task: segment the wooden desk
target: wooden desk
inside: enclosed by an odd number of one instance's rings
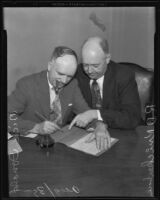
[[[138,127],[137,131],[119,130],[110,130],[111,136],[119,139],[119,141],[109,150],[99,157],[95,157],[69,148],[61,144],[55,144],[54,148],[50,149],[50,153],[49,157],[46,156],[46,152],[44,149],[40,149],[35,143],[35,139],[19,137],[19,142],[23,150],[23,152],[9,156],[9,186],[10,196],[54,197],[65,196],[77,197],[90,196],[90,197],[103,196],[107,197],[110,196],[149,196],[153,195],[153,153],[150,147],[152,146],[149,140],[153,135],[146,133],[147,129],[151,129],[154,127]]]

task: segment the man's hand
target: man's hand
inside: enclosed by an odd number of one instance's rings
[[[70,130],[75,123],[78,127],[84,127],[93,120],[98,118],[97,110],[89,110],[84,112],[80,114],[79,114],[74,118],[70,124],[69,128]]]
[[[49,121],[45,121],[41,123],[35,125],[33,129],[30,131],[33,132],[41,134],[50,134],[58,130],[60,130],[60,127],[56,124],[53,122]]]
[[[90,142],[95,139],[96,139],[96,145],[99,150],[108,150],[106,149],[110,148],[111,142],[110,134],[109,133],[106,126],[103,122],[98,122],[94,131],[90,137],[86,140],[86,142]]]

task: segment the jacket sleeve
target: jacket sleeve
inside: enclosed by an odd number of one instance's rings
[[[16,85],[16,88],[11,94],[8,98],[8,131],[11,132],[17,132],[21,134],[26,134],[24,133],[31,129],[33,128],[33,127],[36,123],[32,121],[28,120],[24,120],[21,116],[25,110],[27,105],[28,100],[26,99],[30,98],[28,96],[28,88],[27,83],[23,80],[22,79],[18,81]]]
[[[75,81],[73,97],[74,100],[72,101],[74,102],[73,105],[73,112],[76,114],[78,114],[86,111],[91,109],[88,105],[83,96],[79,87],[77,80],[75,78],[74,82]]]
[[[118,86],[118,95],[120,99],[119,103],[116,109],[104,109],[100,110],[101,115],[105,123],[107,123],[110,128],[114,128],[131,129],[135,128],[139,123],[141,118],[141,105],[138,92],[137,85],[136,80],[135,82],[135,77],[134,73],[130,72],[125,77],[121,78],[117,84]]]

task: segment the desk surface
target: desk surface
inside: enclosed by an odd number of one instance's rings
[[[35,139],[20,137],[19,142],[23,150],[20,154],[9,155],[9,188],[10,196],[21,196],[44,197],[58,197],[63,196],[67,197],[69,196],[74,197],[81,196],[79,197],[87,196],[94,197],[99,196],[103,197],[114,196],[149,196],[153,195],[153,153],[151,149],[152,145],[150,141],[153,134],[147,133],[147,129],[151,129],[154,127],[138,127],[137,131],[119,130],[110,130],[111,136],[120,139],[114,146],[99,157],[95,157],[69,148],[62,144],[57,143],[54,147],[50,149],[50,155],[46,157],[46,150],[38,148],[35,143]]]

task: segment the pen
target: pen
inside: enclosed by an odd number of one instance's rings
[[[35,111],[35,113],[39,118],[40,119],[43,121],[48,121],[48,119],[42,115],[42,114],[37,111]],[[62,132],[64,131],[57,125],[56,128]]]
[[[34,113],[42,120],[47,121],[47,118],[46,118],[41,114],[37,111]]]

